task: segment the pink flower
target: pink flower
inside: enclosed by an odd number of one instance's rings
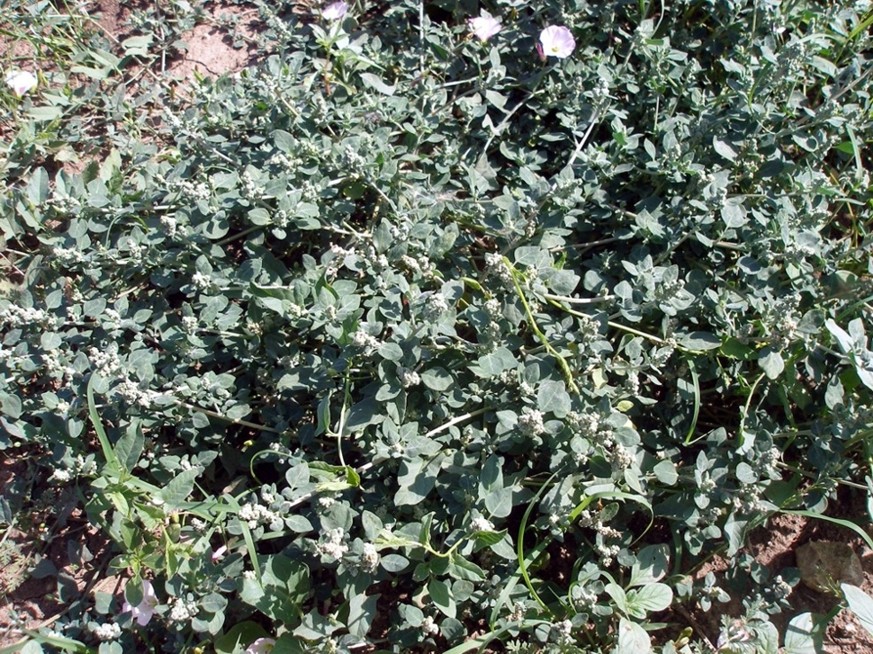
[[[468,20],[468,25],[475,36],[484,42],[488,40],[495,35],[501,30],[502,26],[501,22],[485,10],[480,10],[480,16]]]
[[[37,86],[38,81],[35,75],[28,71],[12,71],[7,74],[5,80],[7,85],[12,88],[13,91],[19,98]]]
[[[223,545],[217,549],[212,552],[211,557],[211,561],[215,562],[223,558],[227,551],[227,546]]]
[[[344,18],[348,11],[349,5],[343,1],[338,1],[328,5],[321,11],[323,19],[330,21],[336,21]]]
[[[563,59],[571,55],[575,48],[575,41],[569,29],[564,26],[549,26],[542,30],[537,49],[541,57],[552,56]]]
[[[245,651],[244,654],[267,654],[272,651],[275,645],[276,641],[270,638],[262,637],[252,642]]]
[[[123,604],[122,608],[123,612],[130,612],[140,626],[146,626],[152,617],[158,604],[158,600],[151,583],[147,580],[143,579],[141,583],[142,587],[142,599],[137,606],[132,606],[126,600]]]

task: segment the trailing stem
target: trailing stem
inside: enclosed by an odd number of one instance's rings
[[[525,311],[527,321],[531,329],[545,348],[547,352],[555,358],[565,378],[567,385],[574,393],[579,394],[580,390],[573,377],[573,373],[565,358],[558,352],[538,326],[528,303],[526,297],[519,281],[522,273],[518,272],[507,258],[503,256],[503,262],[511,275],[516,292]]]

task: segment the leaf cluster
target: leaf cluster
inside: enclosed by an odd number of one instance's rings
[[[21,274],[0,302],[0,448],[33,447],[84,484],[89,514],[119,545],[116,566],[157,582],[160,616],[178,642],[212,642],[217,651],[240,651],[259,637],[274,637],[285,651],[347,651],[360,646],[464,652],[496,640],[568,652],[645,652],[680,602],[707,608],[728,594],[693,571],[714,552],[741,559],[748,533],[779,510],[827,510],[838,486],[863,482],[869,471],[871,360],[864,331],[870,293],[869,72],[861,13],[851,7],[749,2],[481,2],[505,27],[487,44],[470,38],[466,21],[481,4],[403,0],[369,16],[357,10],[331,25],[259,4],[275,49],[257,68],[195,85],[190,98],[162,97],[154,142],[126,128],[100,160],[75,173],[22,163],[11,178],[0,229],[19,250]],[[766,572],[747,560],[731,589],[747,597],[748,621],[724,626],[724,642],[779,644],[766,612],[781,610]],[[578,40],[571,59],[540,61],[533,42],[546,24],[567,24]],[[810,617],[800,616],[784,644],[801,652],[813,636]],[[682,635],[660,640],[662,652],[695,651]],[[76,458],[96,454],[101,466],[85,473]],[[49,120],[30,111],[22,126]]]

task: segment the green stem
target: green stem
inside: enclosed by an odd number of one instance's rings
[[[542,296],[549,301],[564,302],[568,304],[593,304],[611,301],[615,298],[609,295],[590,298],[579,298],[562,296],[546,293]]]
[[[528,560],[525,555],[524,540],[528,522],[534,507],[538,503],[540,498],[556,476],[558,472],[554,472],[545,482],[530,501],[523,515],[519,528],[516,550],[518,565],[518,571],[531,595],[546,613],[552,613],[534,588],[527,569],[529,565],[534,564],[547,546],[550,539],[540,541],[535,547]],[[494,615],[492,615],[492,623],[494,620]]]
[[[810,473],[799,468],[783,462],[777,461],[775,465],[780,468],[787,470],[811,480],[816,481],[820,478],[817,475]],[[867,486],[846,480],[834,479],[837,484],[866,491],[869,490]]]
[[[350,383],[350,378],[349,371],[347,371],[344,380],[344,395],[343,404],[340,411],[339,421],[336,433],[338,457],[341,465],[346,468],[342,448],[342,440],[351,400]]]
[[[700,397],[700,393],[699,376],[694,363],[694,359],[689,357],[687,361],[691,375],[694,393],[694,406],[691,424],[685,439],[685,446],[689,445],[693,443],[692,439],[696,429],[699,417],[699,413],[701,404]]]
[[[608,321],[607,324],[611,327],[639,336],[651,341],[662,345],[667,344],[667,341],[651,334],[617,323],[613,321]],[[681,349],[677,345],[677,349]]]
[[[742,410],[740,423],[738,431],[738,439],[740,447],[742,447],[744,442],[744,432],[746,419],[756,390],[759,384],[767,374],[761,373],[751,386],[747,400]]]
[[[538,326],[520,284],[518,279],[521,274],[514,267],[508,259],[504,255],[503,262],[510,273],[518,296],[525,311],[528,323],[534,333],[545,348],[556,360],[564,376],[568,387],[576,394],[580,394],[580,390],[573,378],[573,373],[564,357],[554,348],[545,335]]]
[[[232,235],[215,243],[218,246],[223,246],[238,239],[242,238],[253,232],[263,229],[263,226],[258,225],[252,226],[238,233]]]

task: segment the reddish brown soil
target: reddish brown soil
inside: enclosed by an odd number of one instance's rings
[[[66,611],[73,600],[90,597],[97,588],[109,592],[117,580],[106,577],[106,565],[109,561],[109,541],[91,525],[78,506],[79,501],[74,488],[54,486],[34,476],[36,470],[30,466],[24,453],[11,456],[8,450],[0,461],[0,496],[11,497],[13,485],[25,481],[29,491],[37,485],[47,487],[38,498],[26,498],[23,508],[16,513],[16,524],[0,529],[0,648],[20,642],[23,635],[22,629],[36,629],[49,625]]]
[[[860,558],[865,572],[865,581],[862,588],[873,595],[873,554],[861,538],[852,531],[831,523],[788,514],[779,514],[770,520],[768,525],[753,532],[750,536],[748,550],[759,564],[767,567],[772,578],[786,569],[796,566],[795,550],[810,540],[848,542]],[[829,624],[825,636],[823,653],[828,654],[870,654],[873,650],[873,635],[866,631],[852,614],[843,609]],[[809,612],[823,616],[837,606],[838,598],[815,591],[800,583],[788,597],[791,609],[771,617],[782,635],[789,620],[800,613]],[[699,636],[705,636],[712,644],[717,641],[722,616],[740,617],[743,613],[742,597],[733,594],[728,603],[714,604],[710,612],[695,611],[685,615]],[[712,571],[720,581],[730,566],[724,558],[716,556],[696,570],[694,577],[699,581]]]
[[[259,30],[258,15],[256,10],[245,10],[234,6],[218,7],[215,12],[216,24],[205,24],[196,26],[184,39],[187,46],[184,56],[169,65],[169,72],[173,78],[181,80],[191,80],[197,75],[205,77],[215,77],[227,73],[237,72],[250,65],[256,63],[256,49],[250,40]],[[235,48],[232,31],[247,45]]]

